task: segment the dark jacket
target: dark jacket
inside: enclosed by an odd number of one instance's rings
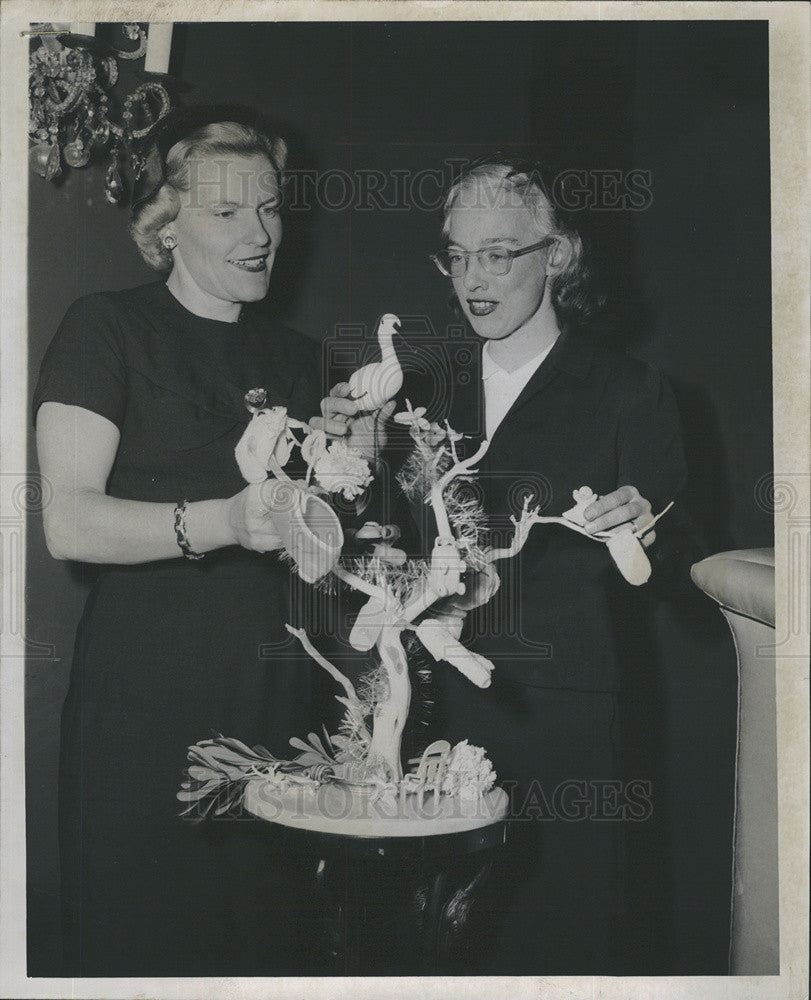
[[[497,563],[502,587],[489,605],[469,616],[468,635],[474,635],[475,648],[491,658],[505,679],[540,687],[597,691],[618,689],[624,649],[640,645],[644,604],[659,591],[671,589],[685,579],[694,551],[688,519],[677,502],[687,480],[678,413],[671,390],[661,375],[649,366],[572,334],[560,337],[493,435],[487,454],[479,464],[478,489],[495,544],[508,543],[513,533],[509,515],[518,515],[524,498],[529,492],[543,515],[559,515],[573,505],[572,492],[585,485],[601,496],[627,484],[635,486],[657,513],[673,499],[678,504],[657,524],[657,540],[649,551],[653,569],[651,581],[639,589],[624,582],[605,546],[557,525],[536,525],[519,557]],[[455,386],[450,408],[450,426],[472,436],[464,442],[466,454],[475,449],[483,437],[484,409],[481,379],[471,379],[467,387]]]

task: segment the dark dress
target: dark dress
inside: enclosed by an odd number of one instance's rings
[[[90,594],[77,634],[69,690],[63,711],[60,780],[60,834],[66,975],[146,976],[300,974],[306,967],[305,949],[293,929],[306,919],[308,877],[299,862],[272,854],[272,837],[263,824],[233,818],[196,824],[178,817],[183,805],[176,800],[188,745],[220,732],[289,757],[288,740],[312,729],[313,666],[295,649],[283,623],[300,624],[300,602],[292,599],[289,568],[274,554],[256,554],[235,546],[213,552],[198,562],[177,558],[135,566],[105,566]],[[248,388],[266,387],[270,404],[282,403],[299,420],[315,415],[321,395],[319,350],[314,343],[247,307],[236,324],[209,320],[190,314],[161,282],[127,291],[83,297],[70,308],[43,361],[33,412],[46,400],[73,404],[101,414],[120,428],[120,443],[107,488],[111,497],[171,503],[230,497],[245,488],[233,452],[250,416],[242,399]]]
[[[648,553],[654,569],[651,581],[639,589],[624,582],[605,547],[559,526],[535,526],[519,557],[497,563],[502,585],[490,604],[469,615],[463,640],[495,663],[492,686],[479,690],[446,663],[436,664],[438,734],[484,746],[513,802],[508,847],[472,915],[473,941],[464,959],[479,972],[489,974],[579,974],[647,971],[645,951],[654,947],[653,925],[635,900],[644,894],[638,882],[654,879],[652,894],[662,900],[660,824],[665,806],[656,778],[656,749],[647,729],[656,682],[655,644],[648,627],[657,596],[677,591],[691,560],[691,531],[683,512],[675,507],[657,526],[658,540]],[[686,476],[677,409],[667,382],[649,366],[601,347],[574,332],[559,339],[497,429],[478,468],[477,487],[496,545],[508,544],[525,494],[531,493],[544,515],[559,515],[573,506],[572,491],[586,485],[602,496],[630,483],[659,511],[682,493]],[[460,446],[470,454],[483,438],[484,416],[481,381],[471,381],[466,388],[454,382],[450,425],[471,436]],[[638,860],[654,851],[653,872],[643,872]],[[645,921],[641,945],[629,944],[640,920]]]

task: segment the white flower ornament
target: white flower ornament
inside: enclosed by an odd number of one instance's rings
[[[406,400],[407,410],[394,415],[393,419],[397,423],[410,426],[412,433],[431,429],[431,423],[425,419],[426,407],[420,407],[412,408],[410,401]]]
[[[333,441],[327,449],[317,456],[313,465],[314,474],[318,484],[330,493],[341,493],[345,499],[351,500],[362,494],[366,486],[370,484],[373,478],[368,462],[361,456],[359,452],[341,441]]]
[[[585,509],[592,503],[599,499],[592,489],[586,486],[584,486],[573,491],[572,496],[576,503],[575,507],[563,512],[562,517],[584,528],[586,524]]]
[[[289,460],[292,444],[287,441],[287,412],[285,407],[278,406],[254,411],[253,416],[235,450],[236,459],[243,476],[248,483],[260,483],[265,481],[274,459],[281,467]]]
[[[310,472],[320,458],[321,459],[327,450],[327,440],[326,433],[322,430],[312,430],[305,438],[301,446],[301,455],[307,466]]]

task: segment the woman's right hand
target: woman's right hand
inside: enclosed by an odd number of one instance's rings
[[[115,424],[99,414],[77,406],[47,400],[38,409],[36,429],[40,472],[52,495],[49,503],[43,505],[43,522],[48,550],[56,559],[109,564],[137,564],[181,557],[174,522],[174,503],[138,501],[108,496],[104,490],[119,446],[120,432]],[[192,551],[202,554],[234,544],[262,552],[278,550],[283,544],[275,531],[261,492],[261,484],[247,487],[234,497],[188,502],[185,511],[186,536]]]
[[[253,483],[227,501],[227,513],[229,529],[233,537],[233,542],[247,549],[260,552],[268,552],[277,550],[283,547],[282,540],[276,531],[271,518],[270,511],[264,499],[263,483]]]
[[[372,461],[387,444],[385,425],[396,407],[396,400],[391,400],[378,410],[365,412],[358,415],[358,404],[350,398],[350,388],[347,382],[337,384],[330,390],[330,394],[321,400],[322,417],[313,417],[309,422],[312,429],[323,430],[330,437],[343,438],[346,444],[356,449],[366,459]]]

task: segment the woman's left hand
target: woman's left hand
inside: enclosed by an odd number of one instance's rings
[[[283,548],[283,543],[273,523],[268,506],[265,500],[264,489],[268,481],[261,483],[251,483],[239,493],[225,501],[225,512],[226,522],[232,536],[232,542],[252,551],[269,552]]]
[[[642,497],[636,487],[626,485],[606,495],[599,498],[585,509],[586,529],[591,533],[607,530],[625,525],[637,531],[653,520],[651,505],[649,501]],[[641,544],[647,548],[655,541],[655,531],[650,531],[640,537]]]

